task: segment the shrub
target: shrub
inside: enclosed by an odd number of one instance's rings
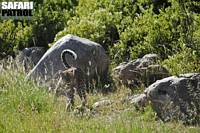
[[[145,1],[142,3],[141,1],[136,3],[140,7],[140,12],[136,17],[132,17],[128,16],[123,19],[122,22],[124,28],[120,35],[120,45],[112,47],[114,50],[110,50],[111,57],[115,57],[116,53],[120,53],[121,59],[122,60],[129,58],[134,59],[142,56],[148,53],[155,53],[164,59],[168,58],[168,56],[171,56],[180,52],[181,50],[182,43],[186,44],[186,47],[191,48],[192,52],[198,53],[198,41],[199,39],[197,34],[199,23],[194,24],[197,19],[194,19],[195,14],[192,13],[187,6],[190,2],[182,3],[178,1],[171,0],[171,5],[166,8],[160,8],[159,13],[155,14],[154,9],[153,11],[153,6],[145,7]],[[195,33],[195,39],[193,34]],[[149,4],[147,0],[146,3]],[[119,49],[122,47],[124,49]],[[126,55],[130,55],[129,57]]]
[[[4,21],[0,20],[2,22],[0,26],[7,25],[5,29],[1,29],[0,32],[1,53],[6,52],[6,54],[13,54],[15,50],[21,49],[25,47],[36,46],[41,46],[48,47],[48,44],[58,40],[58,39],[67,34],[72,34],[89,39],[101,44],[109,54],[113,64],[117,64],[123,61],[140,57],[148,53],[155,53],[164,59],[177,54],[181,52],[182,44],[191,49],[196,55],[200,56],[199,47],[200,42],[199,33],[200,26],[198,10],[200,2],[195,0],[186,0],[182,1],[172,0],[157,1],[147,0],[130,0],[126,1],[118,0],[113,1],[107,0],[98,1],[92,0],[67,0],[69,1],[59,0],[41,1],[35,0],[35,4],[36,8],[34,16],[31,21]]]
[[[181,52],[178,53],[172,56],[169,56],[169,59],[164,60],[162,63],[162,65],[166,67],[170,72],[171,74],[176,75],[187,73],[198,72],[200,71],[200,61],[196,55],[196,54],[193,50],[189,48],[183,47]]]
[[[115,43],[119,40],[119,35],[118,30],[116,26],[116,24],[118,20],[116,20],[116,18],[117,16],[119,20],[121,17],[121,15],[116,13],[117,14],[114,14],[106,9],[102,8],[98,9],[100,8],[95,9],[94,10],[91,4],[90,7],[91,8],[87,8],[87,12],[85,9],[90,3],[83,3],[81,0],[76,10],[76,16],[73,17],[69,20],[65,29],[57,34],[55,40],[55,41],[67,34],[73,34],[82,37],[87,38],[94,41],[99,43],[103,45],[103,46],[107,51],[109,45],[113,45]],[[96,8],[97,5],[93,5],[94,6],[96,6],[94,8]],[[88,10],[91,10],[91,12],[88,12]],[[84,9],[85,11],[83,11],[83,7]]]
[[[34,7],[35,5],[34,16],[30,19],[32,20],[0,20],[0,49],[1,55],[0,53],[0,58],[4,57],[6,55],[14,55],[14,53],[18,50],[20,50],[26,47],[37,46],[48,47],[48,43],[52,42],[57,32],[63,29],[65,24],[69,17],[69,16],[73,15],[73,9],[77,4],[77,0],[67,0],[69,1],[60,0],[52,1],[54,0],[46,1],[41,1],[35,0]]]
[[[19,22],[15,23],[14,21],[10,20],[6,21],[3,21],[3,23],[0,23],[0,44],[1,42],[0,49],[0,58],[5,56],[9,54],[10,55],[14,55],[14,51],[19,50],[17,49],[22,49],[23,47],[27,47],[30,42],[31,42],[32,32],[32,27],[28,25],[25,23],[21,23]]]
[[[49,46],[47,45],[53,41],[55,36],[59,31],[64,29],[65,24],[70,16],[73,14],[73,9],[77,3],[77,1],[75,0],[63,1],[65,0],[55,0],[57,1],[49,0],[51,1],[46,1],[41,4],[38,4],[37,8],[34,14],[33,21],[32,19],[31,23],[33,26],[33,34],[34,44],[31,45],[47,47]]]

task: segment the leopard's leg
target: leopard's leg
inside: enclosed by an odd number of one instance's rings
[[[72,111],[74,106],[74,95],[75,91],[73,87],[71,89],[67,90],[66,95],[67,99],[66,106],[66,110],[68,111]]]
[[[81,106],[84,107],[85,106],[87,102],[86,97],[86,93],[85,86],[79,86],[79,88],[77,88],[77,92],[81,100]]]

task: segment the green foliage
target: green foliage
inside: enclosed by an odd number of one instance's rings
[[[115,61],[111,62],[114,66],[124,61],[124,60],[128,60],[126,59],[130,56],[126,54],[129,54],[127,50],[127,48],[124,44],[123,46],[123,43],[120,42],[116,44],[112,47],[110,47],[109,51],[111,59]]]
[[[199,58],[200,56],[200,15],[195,15],[194,18],[195,22],[194,20],[194,27],[196,28],[193,34],[193,38],[194,42],[192,46],[192,49],[194,49]]]
[[[32,20],[0,20],[0,49],[1,55],[0,53],[0,58],[4,57],[6,55],[14,55],[14,53],[18,50],[20,50],[26,47],[37,46],[48,47],[48,43],[53,42],[54,38],[58,31],[62,30],[69,17],[69,16],[73,16],[73,8],[77,5],[77,1],[75,0],[67,0],[69,1],[59,0],[41,1],[35,0],[34,3],[34,16],[30,19]]]
[[[31,23],[33,26],[33,37],[34,41],[32,45],[47,47],[49,46],[47,45],[53,41],[55,36],[58,32],[64,28],[65,22],[67,22],[68,18],[73,14],[72,10],[77,3],[77,1],[76,0],[72,1],[56,0],[58,1],[51,0],[50,1],[46,1],[43,3],[38,5],[36,11],[34,12],[34,16],[32,20],[31,19]]]
[[[179,51],[180,44],[181,40],[187,39],[185,38],[181,38],[181,36],[185,33],[181,30],[185,28],[180,24],[181,19],[180,12],[177,8],[177,3],[174,3],[173,6],[166,9],[160,11],[160,14],[154,14],[151,8],[148,9],[144,11],[144,14],[142,14],[135,19],[125,30],[121,35],[121,38],[124,44],[124,45],[128,45],[128,47],[130,47],[131,54],[131,58],[135,58],[143,56],[144,54],[151,53],[156,53],[162,57],[163,58],[167,58],[168,55],[172,55]]]
[[[199,69],[197,69],[199,66],[199,58],[200,44],[199,39],[200,34],[199,30],[200,28],[199,15],[192,12],[191,7],[193,1],[187,1],[185,4],[174,0],[171,1],[171,6],[165,9],[161,9],[159,14],[154,13],[151,7],[146,9],[142,9],[141,5],[139,6],[142,13],[138,14],[135,18],[127,16],[126,18],[123,18],[122,23],[124,29],[120,35],[120,42],[112,47],[110,49],[110,54],[115,63],[119,63],[129,57],[133,59],[140,57],[148,53],[157,53],[163,59],[169,58],[167,63],[166,59],[165,63],[173,65],[174,66],[168,67],[173,74],[177,74],[189,72],[199,72]],[[184,63],[181,63],[181,57],[184,61]],[[183,44],[186,46],[183,49]],[[178,69],[176,65],[180,66]],[[182,69],[181,66],[185,66]],[[188,52],[188,48],[190,49]]]
[[[41,46],[48,47],[48,44],[56,41],[63,36],[67,34],[72,34],[92,40],[101,44],[106,50],[112,61],[111,63],[116,65],[121,62],[140,57],[148,53],[156,53],[164,60],[183,51],[182,46],[184,44],[186,48],[190,48],[193,53],[195,53],[195,56],[200,56],[200,20],[199,16],[200,10],[200,2],[196,0],[166,0],[162,1],[142,0],[113,0],[115,1],[107,0],[96,1],[94,0],[58,0],[42,1],[34,0],[35,4],[35,11],[34,16],[31,21],[24,21],[10,20],[6,21],[0,20],[0,43],[1,43],[0,47],[1,57],[6,54],[14,54],[14,51],[19,50],[25,47],[36,46]]]
[[[70,19],[67,24],[64,30],[58,33],[55,39],[56,40],[63,36],[67,34],[73,34],[90,39],[99,43],[108,51],[112,60],[115,65],[125,60],[130,59],[134,59],[142,56],[148,53],[156,53],[163,59],[165,59],[181,51],[181,46],[183,42],[186,46],[192,48],[192,50],[198,51],[197,40],[198,40],[196,35],[196,42],[193,37],[193,34],[198,28],[199,23],[195,25],[193,24],[195,23],[193,19],[195,14],[191,8],[195,1],[190,1],[188,0],[184,2],[172,0],[168,1],[171,5],[167,7],[161,6],[158,14],[153,11],[155,4],[151,1],[147,0],[129,1],[123,1],[119,0],[115,1],[111,1],[105,0],[96,2],[92,0],[80,0],[75,12],[76,12],[75,16]],[[110,25],[115,25],[119,34],[119,39],[113,40],[112,42],[113,38],[107,34]],[[111,32],[115,37],[115,33]]]
[[[80,3],[79,4],[76,9],[76,15],[69,20],[65,29],[57,34],[55,41],[57,40],[64,35],[69,34],[73,34],[82,37],[90,39],[103,45],[103,47],[107,50],[108,46],[112,45],[119,40],[119,34],[117,30],[117,25],[120,21],[122,18],[122,14],[119,12],[110,11],[105,7],[110,5],[112,3],[107,1],[97,2],[93,0],[89,0],[86,2],[82,0],[78,2]],[[110,7],[111,9],[115,7]]]
[[[10,20],[6,21],[2,21],[4,22],[0,23],[0,54],[1,52],[0,57],[2,57],[8,55],[8,54],[13,55],[15,50],[21,49],[22,48],[28,46],[29,42],[30,43],[32,35],[32,27],[27,25],[25,24],[27,23],[19,23],[21,22],[15,23],[14,21]]]
[[[192,73],[199,72],[200,70],[200,62],[197,56],[193,50],[189,48],[183,48],[182,51],[174,55],[169,57],[169,59],[164,60],[162,63],[162,65],[166,67],[170,72],[173,75],[177,75],[185,73]]]

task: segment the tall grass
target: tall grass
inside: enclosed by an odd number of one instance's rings
[[[175,132],[179,133],[192,132],[196,132],[196,133],[200,131],[200,127],[186,127],[180,123],[164,123],[155,120],[155,115],[151,108],[147,107],[144,112],[139,112],[135,111],[134,107],[128,104],[123,104],[119,101],[125,97],[128,90],[127,88],[121,88],[114,93],[104,96],[100,94],[89,94],[87,98],[89,107],[95,102],[101,99],[110,99],[114,101],[114,104],[98,109],[97,109],[95,113],[91,111],[86,114],[82,116],[76,113],[72,112],[66,112],[65,107],[65,99],[61,97],[60,98],[56,97],[52,94],[47,92],[46,89],[35,84],[34,82],[25,80],[25,75],[18,67],[11,65],[13,64],[8,65],[3,68],[1,63],[0,72],[0,132],[5,133],[43,133],[48,132],[57,133],[71,133],[75,132],[80,133],[92,133],[96,132],[101,133],[108,133],[112,132],[117,133],[140,133],[159,132],[170,133]]]

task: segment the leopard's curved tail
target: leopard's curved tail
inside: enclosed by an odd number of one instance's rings
[[[65,57],[66,54],[72,55],[75,60],[77,59],[77,55],[74,51],[69,49],[66,49],[62,51],[61,54],[61,59],[65,67],[66,68],[70,68],[71,67],[67,62],[66,58]]]

